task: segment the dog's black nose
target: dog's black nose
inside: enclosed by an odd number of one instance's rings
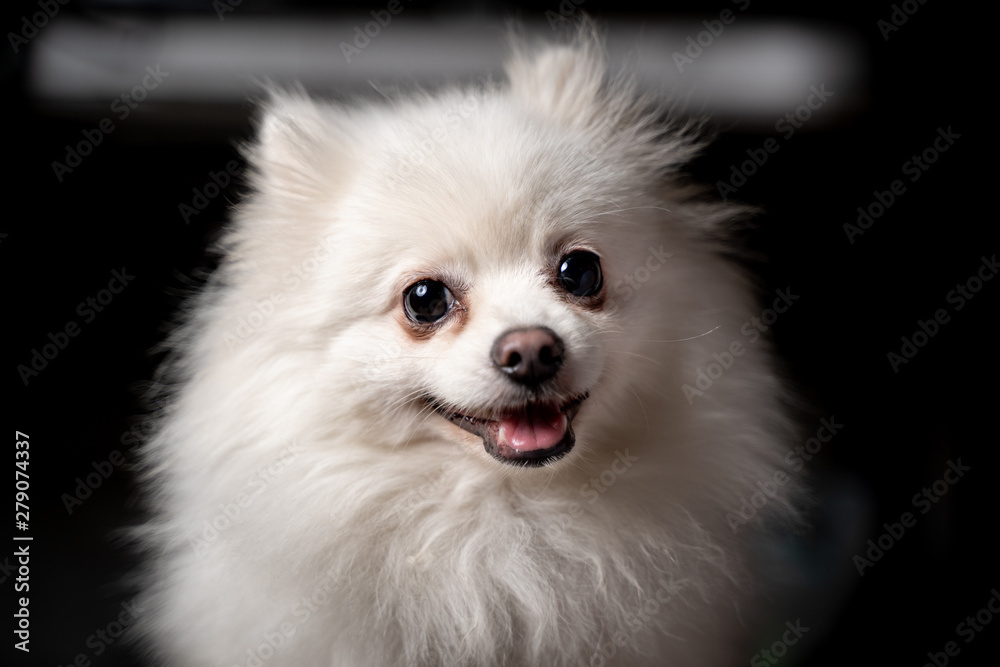
[[[538,385],[554,376],[563,363],[564,347],[560,338],[551,329],[539,328],[512,330],[500,336],[493,347],[492,359],[496,367],[518,383],[530,386]]]

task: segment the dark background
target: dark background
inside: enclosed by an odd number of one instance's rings
[[[996,619],[968,644],[955,631],[959,622],[983,608],[1000,581],[997,565],[997,486],[994,467],[997,353],[996,318],[1000,281],[991,281],[958,312],[945,296],[997,251],[992,130],[973,123],[972,109],[991,106],[986,10],[931,0],[885,41],[876,24],[892,12],[891,2],[869,2],[862,8],[829,2],[808,10],[793,2],[752,2],[746,14],[762,19],[788,19],[839,28],[860,38],[866,73],[860,109],[834,123],[799,131],[739,192],[738,198],[766,208],[747,244],[767,258],[752,265],[764,280],[764,294],[789,286],[802,299],[774,325],[775,340],[791,374],[822,415],[833,415],[846,426],[810,465],[831,499],[820,516],[822,529],[802,567],[809,606],[827,601],[825,615],[811,619],[810,644],[791,649],[781,663],[811,665],[923,665],[950,640],[962,648],[953,665],[994,664],[1000,645],[1000,620]],[[137,665],[118,640],[98,657],[86,640],[116,617],[132,594],[121,580],[133,563],[112,532],[136,519],[134,480],[126,464],[115,468],[70,515],[62,498],[117,449],[130,462],[128,430],[137,421],[136,391],[152,378],[158,357],[148,352],[161,338],[178,299],[196,283],[196,269],[212,264],[205,253],[238,190],[232,188],[186,225],[177,211],[210,174],[238,156],[233,141],[249,134],[249,104],[210,124],[185,116],[167,127],[138,117],[128,130],[114,133],[60,184],[50,167],[94,120],[40,106],[25,87],[32,44],[15,56],[7,43],[2,57],[6,207],[0,249],[9,300],[5,313],[9,424],[31,436],[31,659],[12,651],[14,664],[57,665],[85,652],[94,665]],[[850,558],[912,506],[910,497],[942,476],[949,458],[972,469],[861,578]],[[767,134],[728,121],[719,140],[691,168],[708,184],[729,176],[729,167],[761,144]],[[725,2],[674,2],[660,14],[638,11],[639,3],[587,1],[581,8],[609,24],[624,16],[652,22],[716,18]],[[475,11],[500,25],[507,16],[538,17],[559,3],[442,3],[410,4],[401,20],[429,20]],[[210,3],[73,2],[59,12],[100,21],[96,10],[136,9],[154,16],[178,11],[215,15]],[[905,179],[908,191],[852,245],[841,228],[895,179]],[[947,308],[952,319],[896,374],[886,357],[939,308]],[[245,0],[239,11],[264,14],[367,12],[386,3],[262,3]],[[81,332],[25,386],[17,370],[71,319],[81,324]],[[902,163],[931,144],[940,126],[961,136],[915,184],[900,172]],[[123,266],[135,278],[91,323],[83,324],[76,305],[103,288]],[[22,16],[38,11],[36,3],[17,3],[4,9],[3,33],[19,30]],[[17,576],[10,547],[0,552],[0,587],[10,592]],[[823,541],[854,526],[863,544]],[[801,617],[791,598],[781,620]],[[762,636],[761,649],[778,635]]]

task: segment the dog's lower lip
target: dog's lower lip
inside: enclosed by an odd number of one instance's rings
[[[535,410],[561,413],[565,419],[565,429],[562,439],[550,446],[521,450],[512,445],[499,435],[501,420],[467,414],[447,409],[439,402],[429,398],[428,401],[439,414],[461,428],[482,438],[485,450],[493,457],[505,463],[523,466],[541,466],[563,457],[571,450],[575,443],[575,435],[572,428],[572,422],[584,401],[590,396],[586,392],[560,405],[542,402],[528,403],[522,411]]]

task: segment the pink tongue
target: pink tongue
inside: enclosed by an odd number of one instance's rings
[[[516,450],[527,451],[551,448],[560,442],[565,435],[567,423],[566,417],[554,406],[530,406],[526,411],[516,412],[501,419],[498,440],[505,441]]]

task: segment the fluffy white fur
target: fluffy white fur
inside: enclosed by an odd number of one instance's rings
[[[744,210],[699,200],[677,171],[700,146],[694,131],[634,94],[628,82],[608,80],[598,39],[586,33],[569,46],[515,47],[504,83],[348,106],[313,101],[298,93],[275,94],[266,106],[250,156],[252,194],[236,209],[222,264],[172,342],[176,354],[163,379],[174,386],[162,428],[147,446],[146,467],[156,519],[143,536],[152,556],[141,629],[158,662],[171,665],[368,666],[405,665],[717,665],[746,660],[740,614],[746,615],[741,554],[750,525],[735,535],[725,520],[779,465],[793,431],[764,342],[753,345],[692,405],[681,390],[739,335],[740,324],[759,313],[749,281],[722,253],[727,228]],[[420,396],[429,393],[452,407],[487,411],[524,398],[490,363],[489,350],[499,333],[524,326],[548,326],[567,344],[560,391],[591,394],[574,421],[577,444],[565,458],[538,469],[506,465],[486,455],[482,442],[429,409]],[[420,339],[409,333],[400,299],[406,285],[431,275],[463,289],[461,317]],[[580,307],[552,281],[560,253],[581,246],[600,255],[607,293],[600,308]],[[791,512],[783,499],[767,509]]]

